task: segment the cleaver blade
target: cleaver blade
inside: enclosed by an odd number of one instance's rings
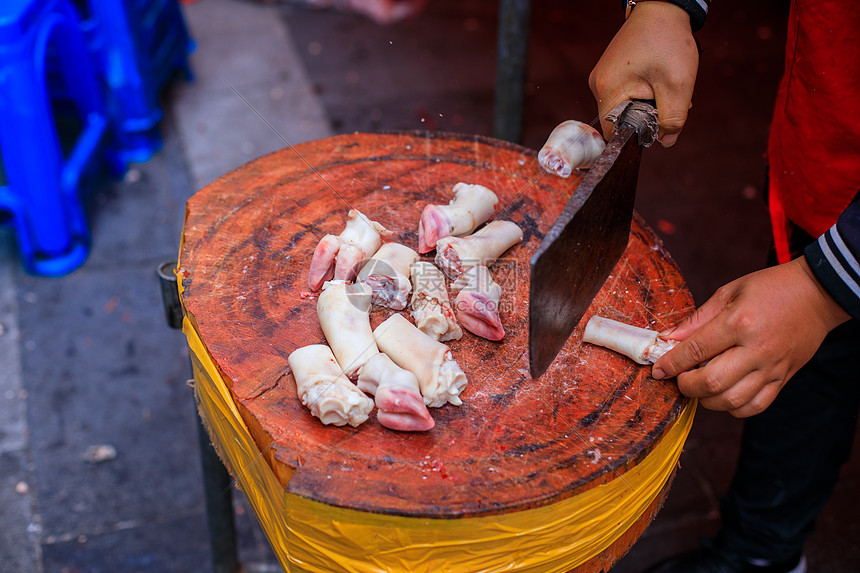
[[[544,238],[531,260],[529,307],[529,365],[532,378],[537,379],[545,372],[581,319],[625,250],[628,242],[642,150],[657,138],[657,113],[651,102],[637,100],[624,102],[614,109],[607,118],[615,123],[615,131],[603,152],[581,181],[553,226]]]

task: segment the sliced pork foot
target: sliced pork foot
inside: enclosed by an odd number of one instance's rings
[[[419,330],[401,314],[394,314],[376,327],[374,333],[380,350],[386,354],[399,366],[413,373],[417,379],[424,402],[428,407],[440,407],[446,404],[459,405],[463,403],[459,396],[467,384],[466,376],[453,357],[449,348]]]
[[[457,297],[455,305],[458,320],[462,327],[476,335],[492,341],[498,341],[504,338],[505,332],[498,314],[498,304],[487,295],[483,293],[462,291]]]
[[[412,309],[411,314],[418,328],[433,339],[443,342],[450,340],[459,340],[463,334],[450,304],[444,275],[436,266],[429,262],[417,261],[411,265],[411,275],[413,287],[413,294],[411,302]]]
[[[323,290],[317,301],[317,312],[320,325],[333,353],[348,378],[355,379],[361,367],[379,351],[375,342],[369,319],[369,313],[371,305],[371,289],[362,283],[348,284],[343,281],[329,281],[324,284]]]
[[[349,213],[344,231],[339,235],[327,235],[322,238],[315,250],[310,266],[308,277],[308,283],[311,290],[315,291],[322,287],[324,282],[333,278],[337,280],[352,281],[355,277],[360,263],[375,254],[382,244],[382,236],[388,236],[392,233],[378,223],[371,220],[353,208]]]
[[[348,424],[354,427],[366,421],[373,407],[373,402],[345,377],[331,350],[326,345],[316,344],[297,349],[289,355],[288,360],[296,385],[297,394],[301,401],[322,423],[340,426]]]
[[[664,354],[677,345],[678,341],[661,339],[656,331],[638,327],[603,317],[593,316],[587,323],[583,337],[583,342],[591,343],[605,347],[620,353],[640,364],[653,364]]]
[[[332,279],[334,275],[336,263],[336,258],[341,245],[339,238],[334,235],[325,235],[316,246],[309,270],[308,280],[309,286],[312,291],[316,291],[322,286],[324,282]]]
[[[419,245],[419,253],[427,253],[434,249],[439,239],[450,236],[462,236],[470,234],[479,226],[490,219],[498,202],[498,198],[493,191],[481,185],[459,182],[451,189],[455,197],[446,205],[428,205],[423,209],[418,229]]]
[[[468,269],[453,283],[452,288],[460,291],[455,300],[455,311],[459,322],[464,328],[477,335],[492,341],[499,341],[506,335],[499,316],[499,304],[502,291],[500,286],[494,282],[487,267],[479,265]]]
[[[393,386],[382,386],[375,397],[375,402],[378,409],[377,418],[381,425],[391,429],[402,431],[426,431],[431,429],[435,426],[435,422],[431,416],[420,394],[412,392],[406,388]]]
[[[437,254],[434,261],[445,273],[452,280],[456,279],[468,268],[480,265],[485,266],[490,266],[507,250],[523,240],[523,233],[517,224],[506,220],[497,220],[490,223],[473,234],[465,237],[447,237],[440,239],[437,243]]]
[[[418,259],[419,255],[410,248],[398,243],[385,243],[363,267],[357,276],[357,280],[371,287],[372,291],[372,303],[397,310],[403,310],[407,306],[408,296],[412,289],[412,285],[410,281],[410,265]]]
[[[421,395],[418,380],[414,374],[398,366],[386,354],[380,353],[373,357],[362,367],[358,380],[359,389],[375,395],[375,401],[378,411],[377,419],[383,426],[400,431],[425,431],[434,427],[435,423],[429,413]]]
[[[575,168],[589,168],[600,155],[605,147],[603,138],[598,131],[586,124],[574,120],[570,120],[562,123],[555,128],[538,154],[539,164],[547,171],[563,178],[569,177]]]

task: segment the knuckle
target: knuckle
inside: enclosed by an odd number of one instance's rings
[[[609,90],[608,82],[606,76],[599,67],[595,67],[589,75],[588,82],[590,89],[595,96],[605,95]]]
[[[768,405],[782,389],[788,381],[789,377],[787,373],[777,375],[770,380],[765,389],[764,395],[756,397],[761,400],[766,400],[766,405]]]
[[[608,111],[613,106],[624,99],[629,99],[624,95],[627,91],[626,86],[621,83],[615,75],[604,70],[598,64],[589,75],[588,83],[592,93],[597,100],[600,108]]]
[[[727,314],[727,325],[735,332],[748,332],[754,329],[756,322],[755,317],[750,313],[744,310],[735,309]]]
[[[592,92],[596,95],[598,92],[598,78],[599,74],[596,68],[590,72],[588,79],[588,84]]]
[[[740,407],[728,411],[734,418],[747,418],[759,414],[765,410],[767,406],[755,401],[752,401]]]
[[[707,355],[706,349],[698,339],[693,337],[686,340],[687,346],[687,354],[691,360],[697,364],[699,364],[711,357]]]
[[[751,404],[747,410],[747,416],[751,416],[759,414],[766,410],[770,403],[770,402],[765,403],[758,402]]]
[[[765,411],[775,399],[784,382],[775,380],[771,382],[755,396],[745,404],[731,412],[732,416],[745,418],[759,414]]]
[[[697,66],[687,65],[672,65],[660,69],[658,73],[661,81],[674,93],[684,93],[691,92],[691,86],[695,83],[696,71]]]
[[[727,304],[734,298],[734,289],[730,283],[718,288],[714,293],[713,298],[719,301],[724,308]]]
[[[709,396],[714,396],[722,392],[722,379],[712,372],[707,371],[707,368],[706,370],[700,384],[703,391]]]
[[[681,93],[685,92],[689,81],[689,74],[687,70],[682,67],[671,67],[665,77],[666,83],[673,92],[677,93]]]
[[[682,129],[686,120],[686,115],[681,116],[679,115],[674,115],[667,117],[663,117],[659,119],[659,125],[665,132],[670,134],[679,133]]]
[[[746,398],[739,394],[732,394],[730,393],[723,397],[727,408],[726,409],[732,412],[736,411],[745,406],[748,402]]]

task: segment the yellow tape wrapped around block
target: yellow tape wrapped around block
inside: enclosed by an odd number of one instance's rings
[[[286,493],[248,432],[227,387],[192,324],[186,319],[183,326],[192,354],[198,400],[215,443],[247,495],[282,566],[289,572],[326,573],[437,573],[504,572],[547,573],[566,572],[600,554],[637,521],[671,477],[692,424],[697,402],[691,401],[654,449],[637,465],[610,481],[555,504],[508,514],[456,519],[429,519],[382,515],[334,507]]]

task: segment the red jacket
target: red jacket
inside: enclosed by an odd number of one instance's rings
[[[791,221],[816,238],[827,231],[851,202],[860,188],[860,3],[856,0],[792,0],[789,17],[785,72],[778,91],[768,145],[770,209],[779,262],[789,261],[787,222]]]

